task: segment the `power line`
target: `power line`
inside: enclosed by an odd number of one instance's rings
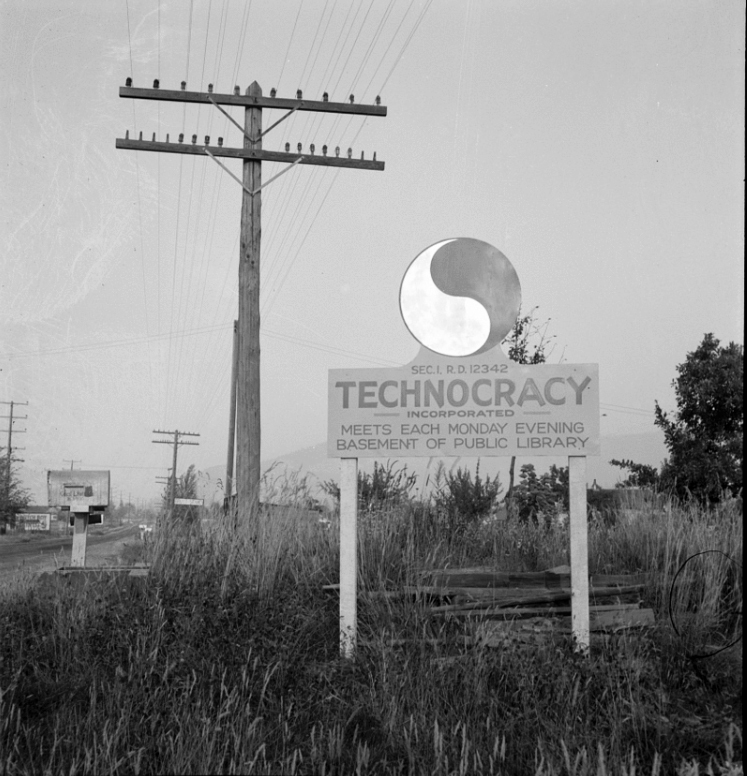
[[[93,350],[108,349],[114,347],[124,347],[142,344],[159,340],[173,339],[182,337],[186,337],[209,333],[224,329],[231,324],[218,324],[210,326],[191,329],[179,330],[159,335],[154,335],[110,341],[85,345],[69,346],[44,350],[26,351],[7,351],[0,355],[9,359],[22,357],[56,355]]]

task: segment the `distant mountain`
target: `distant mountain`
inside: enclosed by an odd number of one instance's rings
[[[661,432],[654,431],[635,434],[602,437],[602,455],[587,460],[587,480],[590,486],[595,479],[601,487],[612,487],[626,476],[620,468],[609,465],[611,459],[630,459],[637,462],[658,467],[668,455]],[[262,463],[262,469],[270,480],[291,476],[308,475],[311,482],[320,483],[327,480],[339,480],[339,459],[328,458],[326,441],[313,446],[289,453]],[[479,461],[481,473],[493,476],[498,473],[505,486],[508,480],[509,458],[447,458],[442,460],[447,468],[462,467],[474,471]],[[419,487],[425,487],[429,477],[435,472],[439,459],[418,458],[414,459],[392,458],[397,468],[407,465],[407,471],[417,473]],[[551,464],[566,465],[563,458],[530,458],[517,459],[516,477],[522,463],[532,462],[540,473],[547,470]],[[216,466],[206,470],[212,483],[225,477],[225,467]],[[360,466],[365,472],[374,468],[372,459],[361,459]]]
[[[587,464],[587,480],[590,485],[595,479],[601,487],[612,487],[626,476],[621,469],[609,465],[610,459],[628,459],[658,467],[667,456],[662,434],[655,430],[650,432],[602,437],[602,455],[597,458],[589,458]],[[327,480],[339,481],[339,463],[337,459],[327,457],[326,441],[313,446],[299,450],[262,462],[262,470],[270,483],[274,483],[276,491],[283,486],[283,479],[291,480],[308,475],[308,483],[317,489],[317,497],[321,496],[320,484]],[[202,470],[198,477],[198,497],[203,498],[206,504],[222,501],[225,476],[225,463]],[[42,505],[47,504],[46,483],[46,471],[20,467],[18,473],[23,484],[31,493],[31,503]],[[418,487],[426,488],[430,477],[436,470],[439,460],[426,458],[412,459],[398,458],[395,465],[398,469],[406,465],[409,472],[417,474]],[[483,458],[479,460],[481,473],[493,477],[497,472],[505,488],[508,479],[509,458]],[[546,471],[552,463],[565,466],[563,458],[518,458],[516,476],[522,463],[532,462],[539,472]],[[477,458],[451,458],[442,460],[447,468],[461,467],[474,471],[478,462]],[[365,472],[373,469],[373,460],[361,458],[360,465]]]

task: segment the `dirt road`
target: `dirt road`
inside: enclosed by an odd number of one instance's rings
[[[5,581],[23,571],[34,574],[52,571],[58,566],[70,566],[72,543],[72,536],[64,535],[45,535],[33,533],[0,536],[0,580]],[[139,543],[139,528],[135,525],[127,524],[122,526],[112,527],[94,527],[89,529],[87,541],[86,566],[116,565],[125,544],[132,543]]]

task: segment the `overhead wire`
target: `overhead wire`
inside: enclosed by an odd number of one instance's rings
[[[177,306],[177,325],[184,327],[190,308],[192,283],[195,272],[195,260],[202,207],[204,199],[201,195],[197,197],[196,214],[192,227],[197,158],[192,158],[192,164],[185,231],[184,249],[180,272],[181,280],[179,298]],[[174,358],[176,363],[174,368],[170,365],[169,374],[173,375],[172,390],[175,406],[178,400],[182,366],[194,364],[194,352],[190,351],[189,355],[185,356],[182,342],[181,347],[177,346]],[[192,34],[193,16],[190,8],[190,30],[187,57],[187,78],[189,74],[190,48]],[[206,39],[199,85],[202,86],[207,56],[207,37]],[[195,131],[199,137],[202,112],[197,111],[195,121]],[[206,167],[202,163],[200,192],[204,189]],[[206,36],[209,29],[209,17],[206,27]],[[194,392],[190,391],[186,396],[192,397]],[[192,237],[190,240],[190,229],[192,229]],[[196,379],[191,375],[190,381]],[[193,374],[193,370],[188,370]]]
[[[249,12],[251,8],[251,1],[245,7],[240,28],[244,30],[234,63],[234,67],[232,81],[235,82],[238,76],[238,70],[243,60],[244,41],[246,40],[249,21]],[[220,355],[221,351],[220,347],[215,347],[215,339],[206,344],[206,352],[210,353],[209,358],[213,363]],[[224,298],[228,275],[228,267],[231,265],[227,265],[226,275],[221,293],[220,300]],[[192,392],[191,395],[195,402],[198,398],[198,392]],[[225,126],[228,127],[228,120],[224,119]],[[215,374],[215,371],[211,369],[209,374]],[[223,307],[219,304],[216,309]],[[232,253],[236,252],[235,247]]]
[[[412,30],[405,41],[402,48],[396,58],[391,68],[383,82],[378,92],[382,92],[397,67],[409,45],[420,26],[432,4],[433,0],[427,0]]]
[[[268,314],[273,305],[288,274],[289,270],[284,271],[284,267],[289,265],[292,266],[300,250],[300,246],[291,260],[286,259],[280,263],[280,267],[276,272],[274,280],[281,278],[281,282],[278,285],[272,298],[265,301],[264,310],[264,314]],[[409,35],[398,55],[397,62],[400,60],[403,54],[413,37],[414,33],[422,21],[429,6],[426,6],[418,18],[413,31]],[[343,73],[350,58],[350,54],[355,47],[355,43],[359,40],[364,24],[372,5],[370,4],[367,13],[357,32],[356,37],[345,61],[343,68]],[[356,80],[363,71],[365,63],[373,47],[369,46],[356,72]],[[372,41],[377,39],[377,36],[383,28],[380,22],[374,35]],[[354,143],[360,133],[363,125],[361,125],[352,142]],[[302,240],[301,246],[308,235],[310,227],[308,228]],[[401,27],[405,17],[403,17],[397,28],[397,33]],[[329,188],[324,196],[324,202],[329,194]],[[412,2],[405,13],[407,14],[412,6]],[[387,76],[387,81],[393,71],[393,68]],[[331,185],[333,185],[337,177],[336,175]],[[347,127],[352,122],[348,119]],[[378,72],[381,62],[375,71]],[[351,86],[357,82],[354,79]],[[338,78],[337,85],[342,79]],[[315,219],[320,210],[318,208]],[[386,11],[391,11],[391,6]],[[336,124],[339,124],[339,118]],[[287,231],[285,234],[287,240]]]
[[[180,331],[168,332],[137,337],[132,337],[87,344],[64,346],[41,350],[13,351],[0,352],[0,356],[10,359],[29,357],[41,357],[67,354],[95,350],[101,350],[116,347],[123,347],[140,345],[145,343],[209,333],[224,329],[228,324],[215,324],[213,325]]]
[[[279,76],[277,80],[277,88],[280,89],[283,76],[290,52],[293,39],[300,15],[303,4],[299,1],[298,9],[289,40],[288,45]]]
[[[181,194],[183,175],[183,155],[179,154],[179,184],[177,190],[177,200],[176,231],[174,245],[174,258],[172,276],[172,287],[170,311],[170,331],[174,330],[174,313],[176,290],[176,276],[178,264],[178,247],[180,230],[179,228],[182,198]],[[171,395],[176,393],[176,381],[170,378],[174,371],[172,367],[172,340],[169,340],[167,362],[164,415],[162,422],[165,422],[170,406]],[[190,5],[187,40],[187,51],[185,73],[185,80],[189,77],[193,15],[193,0],[190,0]],[[187,103],[183,104],[183,124],[186,128],[186,113]]]
[[[205,230],[205,240],[203,248],[204,261],[200,264],[206,268],[200,285],[201,289],[200,297],[195,317],[201,320],[208,283],[208,270],[215,260],[213,249],[218,211],[218,204],[221,198],[223,175],[214,169],[212,193],[208,197],[211,201],[211,206],[208,212],[208,220]],[[218,38],[215,57],[213,63],[213,79],[216,84],[220,81],[226,30],[228,25],[228,0],[225,0],[221,10],[221,16],[218,27]],[[202,358],[198,360],[197,351],[193,351],[194,362],[203,363],[207,360],[214,359],[219,351],[215,346],[215,340],[212,336],[205,341]],[[226,275],[219,300],[222,301],[228,275],[231,264],[226,260]],[[225,135],[228,125],[228,119],[223,118],[223,128],[216,130],[219,136]],[[242,26],[248,23],[250,5],[244,7],[244,15],[242,19]],[[212,135],[212,119],[215,114],[210,111],[208,121],[207,134]],[[197,401],[198,391],[189,391],[193,402]],[[222,305],[220,303],[213,308],[220,309]],[[211,369],[208,374],[214,374]],[[217,320],[214,314],[213,321]],[[232,83],[236,79],[232,77]]]
[[[304,194],[309,191],[318,176],[312,175],[307,176],[308,179],[304,188],[304,193],[296,200],[300,203],[309,202],[309,204],[306,209],[306,214],[309,211],[313,202],[316,192],[319,189],[320,183],[317,183],[315,194],[311,197],[310,201]],[[284,215],[287,211],[289,199],[284,200],[284,205],[282,209],[282,215]],[[324,20],[324,14],[323,14],[317,27],[317,32],[321,27],[321,25]],[[326,35],[329,29],[329,20],[332,14],[330,12],[330,16],[327,20],[328,23],[324,33]],[[318,55],[314,58],[314,62],[312,64],[312,72],[315,65],[318,60]],[[287,240],[289,230],[283,230],[285,236]],[[308,234],[308,228],[303,238],[302,244]],[[266,282],[262,284],[264,288],[267,288],[267,284]],[[296,232],[297,235],[300,234],[300,227]],[[296,256],[300,249],[300,245],[296,252]],[[308,66],[308,56],[306,64]],[[301,219],[301,224],[303,223],[303,219]],[[266,250],[264,253],[270,252]],[[323,35],[322,40],[325,40]],[[338,42],[340,38],[338,35]],[[324,199],[326,201],[326,195]],[[297,205],[297,209],[298,207],[301,205]],[[263,264],[267,263],[263,261]],[[264,247],[267,248],[266,244]]]
[[[150,333],[146,271],[145,266],[145,252],[144,233],[142,217],[142,204],[139,160],[136,155],[135,164],[136,178],[138,223],[140,239],[140,257],[143,292],[144,317],[146,336]],[[126,8],[130,70],[130,77],[134,79],[134,70],[132,52],[132,45],[130,25],[130,17],[129,0],[126,0]],[[149,385],[150,393],[152,399],[154,390],[153,383],[153,370],[149,351],[148,365]],[[133,127],[137,126],[136,108],[134,99],[132,103],[133,121]]]
[[[325,15],[329,0],[325,0],[325,4],[321,15],[320,16],[314,36],[311,41],[308,53],[300,77],[300,84],[303,84],[306,76],[306,72],[311,54],[314,49],[321,25]]]
[[[335,0],[335,1],[330,11],[330,16],[325,26],[324,31],[320,40],[318,47],[316,47],[316,53],[310,69],[310,75],[313,71],[320,53],[323,47],[326,36],[330,28],[330,20],[333,14],[338,1],[339,0]],[[302,74],[302,81],[304,77]]]
[[[290,204],[294,198],[289,196],[282,199],[281,209],[275,212],[280,212],[283,217],[278,223],[289,217],[295,222],[296,226],[295,230],[276,228],[275,233],[281,233],[283,240],[281,247],[287,246],[287,251],[278,250],[277,253],[285,253],[291,257],[275,267],[275,277],[279,282],[272,299],[265,299],[265,306],[272,304],[277,297],[306,241],[321,210],[327,199],[336,179],[335,175],[324,193],[320,193],[325,179],[323,175],[308,175],[308,180],[302,191],[312,194],[309,202],[305,196],[295,197],[296,201],[290,214]],[[393,5],[390,3],[385,12],[384,17],[380,18],[362,58],[358,63],[353,82],[355,85],[365,72],[365,68],[369,57],[374,50],[385,28],[385,24],[391,16]],[[369,6],[363,21],[357,29],[355,40],[348,51],[343,68],[344,73],[364,29],[364,24],[367,19],[372,7],[373,1]],[[339,62],[346,48],[347,38],[341,47],[334,46],[324,70],[325,79],[330,69],[330,64]],[[331,29],[331,21],[333,14],[331,11],[328,17],[323,13],[316,30],[320,30],[325,18],[327,22],[322,39],[324,42]],[[386,79],[388,79],[413,36],[415,31],[411,31]],[[310,72],[304,74],[311,78],[315,67],[321,58],[321,42],[315,53]],[[300,16],[301,8],[299,7],[289,41],[288,52],[291,47]],[[242,59],[244,35],[235,62],[235,73]],[[210,250],[204,246],[212,245],[212,232],[210,238],[204,235],[203,246],[203,253],[207,254]],[[242,19],[242,26],[246,29],[250,4],[244,7],[244,15]],[[407,14],[412,6],[412,1],[404,16],[400,20],[395,33],[395,37],[402,27]],[[221,293],[221,299],[225,298],[225,292],[229,272],[227,268],[226,276]],[[278,83],[285,73],[288,57],[286,53]],[[428,6],[426,6],[421,13],[417,20],[415,30],[421,23]],[[383,57],[376,66],[374,73],[378,72],[386,60]],[[306,60],[304,70],[306,71],[313,48],[312,46]],[[270,253],[269,246],[265,242],[264,260]],[[217,175],[217,191],[220,192],[220,182],[223,176]],[[344,22],[337,39],[338,44],[345,29]],[[204,284],[202,284],[200,300],[200,305],[204,299]],[[279,193],[279,189],[268,193],[273,198]],[[354,30],[357,14],[350,26],[350,30]],[[315,202],[321,195],[321,203],[314,209]],[[362,122],[354,139],[359,135],[364,125]],[[389,52],[393,44],[390,40],[385,53]],[[228,25],[227,14],[224,14],[225,23],[223,29]],[[350,19],[350,9],[348,9],[345,20]],[[266,289],[272,287],[272,283],[262,285]],[[290,128],[290,123],[284,129],[287,133]],[[336,83],[340,84],[342,73],[338,78]],[[212,219],[214,230],[215,222],[211,215],[208,219]],[[183,186],[180,180],[179,192]],[[303,213],[301,218],[293,217]],[[345,126],[350,126],[350,119]],[[305,206],[304,210],[300,211],[301,206]],[[338,116],[337,125],[341,121]],[[209,212],[214,213],[215,207]],[[228,6],[224,5],[224,12]],[[327,2],[325,9],[329,6]],[[291,181],[287,180],[286,185]]]
[[[281,276],[284,280],[288,273],[283,271],[289,262],[288,255],[293,251],[291,247],[286,254],[283,250],[287,242],[292,246],[300,235],[303,227],[303,219],[298,220],[294,218],[294,222],[298,224],[294,233],[286,229],[282,230],[283,236],[283,240],[277,251],[278,254],[281,254],[285,257],[278,262],[274,263],[268,275],[267,283],[263,287],[272,286]],[[335,51],[342,37],[350,11],[349,9],[342,26],[334,48],[330,55],[328,64],[325,70],[325,78],[329,69],[329,65],[333,59],[337,63],[341,54],[345,49],[346,40],[340,48],[336,58]],[[295,214],[297,214],[301,203],[307,200],[307,193],[314,182],[311,178],[316,177],[320,178],[314,191],[314,197],[318,193],[322,183],[321,176],[308,176],[309,179],[301,196],[297,198],[299,204],[296,209]],[[318,114],[314,116],[313,120],[307,119],[304,126],[304,131],[308,131],[309,135],[313,138],[314,128],[320,124],[323,119]],[[359,27],[345,63],[343,67],[343,72],[357,41],[360,37],[364,25],[373,4],[371,4]],[[370,45],[362,57],[361,65],[365,63],[370,55],[371,51]],[[266,296],[264,302],[264,306],[266,310],[274,303]],[[347,36],[349,38],[357,17],[358,13],[356,13]],[[380,33],[382,26],[381,19],[373,38],[376,38],[376,33]],[[332,126],[332,132],[339,123],[339,115]],[[308,228],[302,239],[302,245],[308,235]],[[331,187],[337,179],[336,174],[329,186]],[[308,213],[311,208],[311,202],[305,212]],[[325,202],[329,191],[329,188],[324,196]],[[295,257],[290,263],[295,262]]]
[[[402,17],[397,28],[392,36],[388,45],[382,57],[381,62],[385,60],[388,53],[394,43],[405,20],[414,4],[415,0],[410,0],[410,3]],[[377,68],[364,90],[364,94],[368,94],[371,85],[375,77],[378,72],[378,68]]]
[[[185,299],[184,310],[180,327],[185,328],[187,317],[191,315],[193,319],[199,320],[201,312],[200,305],[192,303],[192,286],[194,277],[198,279],[198,295],[199,293],[199,279],[207,265],[206,250],[199,251],[199,233],[202,222],[202,210],[207,197],[198,194],[193,238],[185,243],[184,263],[182,269],[182,290],[185,276],[187,277],[187,291],[180,294],[180,300]],[[177,361],[176,385],[180,383],[180,368],[183,361],[192,387],[199,379],[199,371],[195,369],[195,348],[190,349],[185,358],[184,353],[184,344],[182,341]],[[203,58],[199,86],[204,89],[204,80],[212,4],[212,0],[208,7]],[[207,165],[204,160],[200,165],[200,177],[199,192],[205,192],[205,181],[207,173]],[[187,394],[190,402],[194,402],[195,390],[192,390]],[[208,133],[212,122],[212,112],[208,117]],[[193,164],[192,179],[194,183],[196,165]],[[192,197],[194,185],[190,191],[190,210],[192,205]],[[212,168],[213,182],[218,171]],[[191,246],[191,255],[187,257],[187,246]],[[199,132],[199,122],[196,130]],[[188,407],[184,414],[188,414]]]

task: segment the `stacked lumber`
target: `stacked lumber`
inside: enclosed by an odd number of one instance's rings
[[[429,570],[421,573],[421,584],[405,590],[423,601],[434,618],[461,618],[479,623],[474,639],[483,645],[498,645],[507,639],[532,642],[549,633],[571,633],[571,598],[570,567],[564,566],[539,572],[504,572],[486,568]],[[641,607],[641,596],[646,580],[645,575],[598,575],[590,575],[590,628],[592,632],[611,633],[654,625],[653,610]]]
[[[557,637],[564,638],[571,634],[572,594],[569,565],[538,572],[508,572],[487,568],[450,568],[422,570],[419,575],[418,583],[398,590],[358,591],[362,599],[405,598],[416,601],[423,606],[436,626],[458,619],[466,626],[467,634],[447,637],[440,635],[418,641],[441,645],[458,643],[465,647],[473,646],[504,647],[510,644],[539,645]],[[641,595],[646,583],[646,574],[590,574],[589,595],[590,629],[594,640],[607,640],[612,634],[654,626],[654,614],[651,609],[642,607]],[[411,641],[407,639],[393,639],[388,642],[390,646],[402,646]],[[324,586],[327,591],[339,591],[338,583]],[[436,633],[443,633],[443,628],[435,627]]]

